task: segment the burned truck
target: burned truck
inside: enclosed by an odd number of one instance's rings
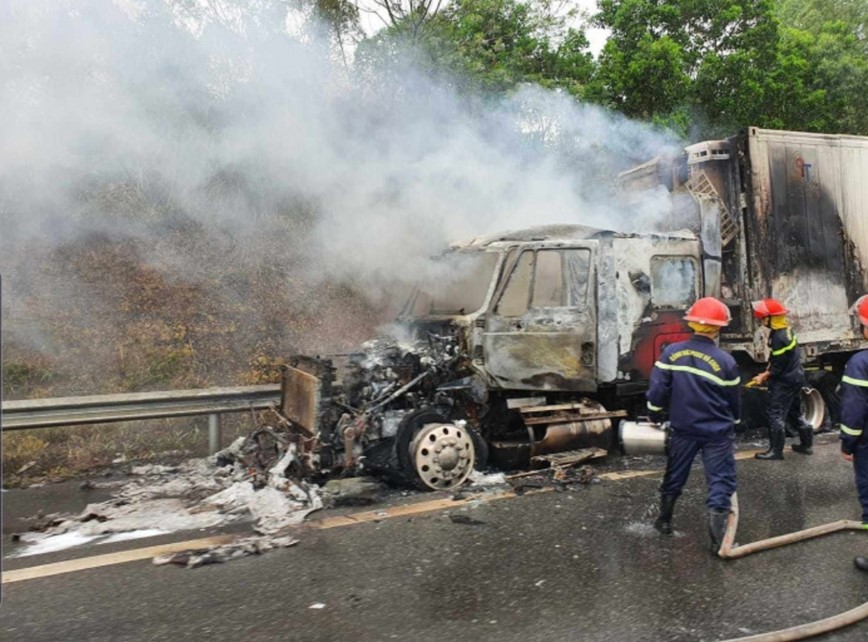
[[[451,489],[487,463],[508,469],[570,461],[601,455],[616,447],[618,418],[642,414],[650,371],[663,348],[690,335],[681,317],[699,296],[720,296],[733,310],[733,321],[720,340],[734,355],[747,377],[761,369],[768,356],[764,333],[752,319],[750,301],[772,295],[788,303],[816,388],[804,397],[808,419],[819,428],[834,411],[836,384],[848,355],[866,346],[846,310],[868,287],[860,256],[868,247],[868,139],[749,129],[730,139],[694,144],[675,157],[658,157],[617,177],[621,195],[638,210],[650,194],[666,203],[665,221],[677,221],[678,231],[629,233],[572,225],[547,226],[477,238],[452,247],[441,259],[444,269],[434,283],[414,290],[388,336],[368,342],[359,353],[335,358],[295,357],[283,371],[281,404],[274,415],[296,435],[306,469],[325,474],[362,467],[431,489]]]

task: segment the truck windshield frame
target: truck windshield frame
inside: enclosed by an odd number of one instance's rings
[[[592,277],[591,269],[592,255],[589,247],[541,247],[510,251],[519,253],[499,296],[493,313],[503,317],[519,317],[534,309],[582,309],[586,307],[590,281]]]
[[[502,256],[502,251],[475,251],[473,252],[451,252],[435,258],[432,271],[427,275],[426,283],[416,287],[404,307],[402,316],[417,318],[455,316],[464,316],[476,313],[485,308]]]

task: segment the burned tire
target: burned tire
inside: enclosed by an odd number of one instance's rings
[[[448,490],[462,484],[476,465],[476,446],[475,431],[466,426],[459,426],[448,421],[439,413],[429,410],[420,410],[409,414],[402,420],[395,443],[397,457],[403,474],[407,480],[423,490]],[[487,446],[483,454],[487,457]]]
[[[407,414],[402,420],[399,426],[396,438],[395,446],[398,462],[402,473],[409,482],[418,486],[421,482],[416,474],[410,451],[411,443],[424,425],[434,423],[445,423],[446,419],[440,413],[427,409],[420,409]]]
[[[489,452],[488,443],[477,430],[476,430],[468,425],[464,427],[470,435],[475,449],[475,468],[478,470],[483,470],[488,466]]]

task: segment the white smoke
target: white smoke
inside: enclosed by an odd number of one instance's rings
[[[0,7],[0,268],[15,287],[13,248],[63,243],[95,233],[139,240],[144,259],[176,276],[203,278],[222,267],[164,240],[174,223],[196,224],[233,249],[220,254],[225,262],[270,260],[319,277],[350,282],[377,292],[378,284],[419,278],[427,257],[453,241],[495,231],[551,223],[573,223],[629,230],[635,220],[652,221],[658,213],[619,211],[607,190],[617,172],[674,147],[676,142],[649,128],[557,92],[529,86],[498,100],[458,94],[446,80],[434,81],[414,67],[410,54],[399,55],[400,63],[348,71],[312,31],[300,39],[287,34],[284,3],[221,1],[222,23],[195,1],[6,0]],[[260,242],[279,233],[292,240],[282,246]]]

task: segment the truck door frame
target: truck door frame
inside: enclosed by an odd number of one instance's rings
[[[499,387],[508,389],[594,392],[597,388],[597,277],[596,261],[599,254],[599,242],[594,240],[546,242],[512,246],[508,251],[501,279],[490,301],[486,313],[482,339],[485,369]],[[559,305],[535,306],[540,252],[558,252],[562,285]],[[530,256],[526,306],[520,315],[503,315],[498,309],[528,252]],[[587,252],[587,265],[581,305],[571,304],[570,297],[577,296],[577,290],[570,290],[569,274],[583,259],[578,256],[571,261],[565,253],[571,251]],[[556,290],[548,295],[555,296]]]

